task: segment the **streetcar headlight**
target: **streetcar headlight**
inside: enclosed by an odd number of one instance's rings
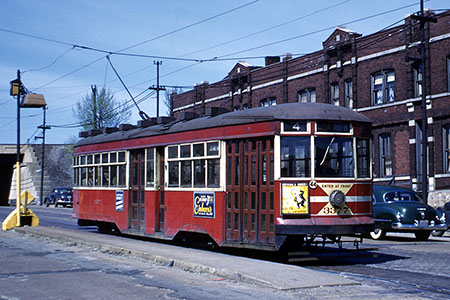
[[[330,195],[329,197],[329,201],[333,206],[338,207],[343,207],[345,204],[345,195],[342,191],[338,190],[334,190]]]

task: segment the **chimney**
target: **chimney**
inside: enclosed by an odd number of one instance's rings
[[[281,62],[280,61],[280,57],[278,56],[266,56],[265,59],[265,65],[266,67],[273,64]]]

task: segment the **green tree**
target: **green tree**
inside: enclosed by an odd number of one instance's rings
[[[128,121],[131,116],[131,111],[127,107],[125,102],[121,103],[115,99],[113,94],[108,90],[101,88],[99,92],[96,86],[91,86],[92,91],[80,101],[79,100],[73,110],[73,115],[83,128],[85,130],[96,129],[101,130],[108,127],[116,127],[120,124]]]

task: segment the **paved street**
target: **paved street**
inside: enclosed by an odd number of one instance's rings
[[[41,224],[60,223],[61,227],[43,225],[39,229],[43,234],[39,236],[20,233],[28,230],[0,232],[0,299],[95,299],[233,299],[362,299],[444,299],[450,296],[449,282],[450,276],[450,236],[434,238],[427,242],[416,242],[411,235],[391,235],[384,241],[365,240],[363,247],[379,248],[368,255],[354,256],[347,258],[332,259],[314,264],[286,265],[286,269],[296,273],[295,278],[288,278],[288,273],[281,271],[284,265],[253,259],[244,258],[250,272],[241,269],[243,276],[226,277],[199,269],[178,266],[178,260],[148,259],[155,249],[163,249],[159,256],[174,257],[177,251],[187,253],[202,262],[209,261],[217,267],[234,269],[233,263],[242,265],[242,258],[194,249],[182,249],[178,247],[134,239],[98,234],[94,228],[79,230],[70,217],[70,209],[39,208],[35,209],[41,219]],[[246,280],[245,275],[252,274],[251,270],[258,270],[261,276],[272,276],[275,282],[304,282],[296,288],[279,289],[254,281]],[[104,244],[116,245],[116,248],[104,248],[93,242],[74,241],[70,236],[78,236],[88,241],[87,235]],[[314,285],[313,279],[317,273],[324,284]],[[148,256],[134,255],[143,246]],[[337,280],[341,284],[326,284],[327,280]],[[0,207],[1,218],[9,208]],[[124,251],[112,251],[118,247]]]

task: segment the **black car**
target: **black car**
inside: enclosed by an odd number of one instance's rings
[[[52,190],[52,191],[51,195],[44,198],[44,203],[48,208],[48,206],[54,204],[57,208],[60,204],[64,207],[68,206],[72,206],[73,202],[72,197],[72,188],[68,187],[57,187]]]
[[[443,231],[447,230],[447,225],[442,221],[441,214],[438,214],[434,208],[424,203],[420,197],[415,191],[401,187],[389,186],[379,186],[373,185],[373,217],[375,222],[374,229],[370,234],[373,239],[380,239],[384,238],[387,232],[413,232],[418,240],[427,240],[433,230],[439,231]]]
[[[437,213],[442,223],[446,223],[448,227],[449,225],[450,227],[450,202],[448,202],[442,207],[438,207],[436,210]],[[434,230],[433,229],[432,235],[435,236],[440,237],[444,235],[445,231],[441,230],[440,231]]]

